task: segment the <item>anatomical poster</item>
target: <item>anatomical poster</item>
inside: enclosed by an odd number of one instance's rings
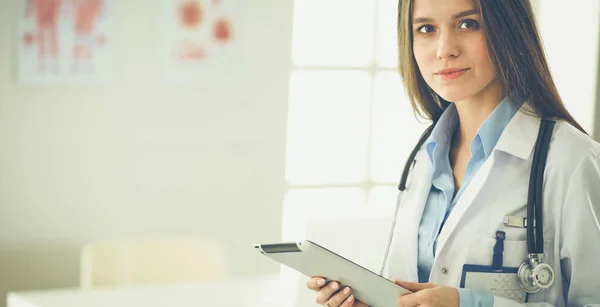
[[[236,4],[237,0],[163,0],[165,4],[165,17],[163,58],[166,78],[171,81],[188,80],[218,79],[230,77],[238,67],[239,51],[238,43],[239,39],[238,34],[239,21],[236,15]]]
[[[18,57],[17,78],[20,83],[59,83],[66,84],[82,82],[99,82],[106,81],[111,72],[111,54],[112,42],[108,29],[110,16],[109,11],[109,3],[115,0],[19,0],[18,13]]]

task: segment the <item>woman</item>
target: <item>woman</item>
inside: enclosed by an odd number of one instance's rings
[[[589,137],[565,109],[552,80],[528,0],[400,0],[398,15],[400,71],[415,111],[431,120],[436,125],[416,156],[410,186],[406,191],[398,211],[394,234],[383,275],[413,292],[398,298],[398,306],[518,305],[522,303],[549,306],[600,304],[600,267],[597,262],[600,245],[600,145]],[[510,288],[517,284],[516,269],[528,258],[527,229],[506,223],[508,217],[520,219],[526,217],[529,180],[541,119],[555,121],[543,179],[543,262],[554,268],[554,283],[548,288],[527,295],[520,287],[510,291],[499,291],[502,285]],[[366,306],[352,297],[351,285],[341,285],[334,280],[326,284],[323,277],[313,277],[307,281],[308,288],[317,291],[317,302],[325,306]],[[479,274],[469,268],[496,266],[498,256],[502,270]],[[499,276],[509,278],[499,286]]]

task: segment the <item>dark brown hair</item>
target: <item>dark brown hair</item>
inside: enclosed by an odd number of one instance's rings
[[[496,76],[505,94],[514,94],[526,100],[538,116],[548,119],[563,119],[578,129],[585,133],[584,129],[573,119],[563,104],[550,73],[538,30],[535,21],[531,4],[529,0],[473,0],[480,12],[485,33],[487,46],[496,72]],[[428,86],[419,70],[413,53],[412,12],[413,0],[399,0],[398,13],[398,27],[399,71],[414,110],[421,116],[436,122],[450,103],[438,95]]]

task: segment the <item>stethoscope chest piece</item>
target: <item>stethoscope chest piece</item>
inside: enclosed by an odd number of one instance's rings
[[[523,262],[519,268],[517,274],[521,288],[528,293],[534,293],[552,286],[554,279],[554,272],[551,266],[545,263],[541,263],[538,257],[532,256],[530,255],[529,262]]]

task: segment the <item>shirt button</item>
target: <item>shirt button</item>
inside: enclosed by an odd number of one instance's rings
[[[444,267],[444,268],[441,269],[441,271],[443,275],[447,275],[448,271],[448,269]]]

